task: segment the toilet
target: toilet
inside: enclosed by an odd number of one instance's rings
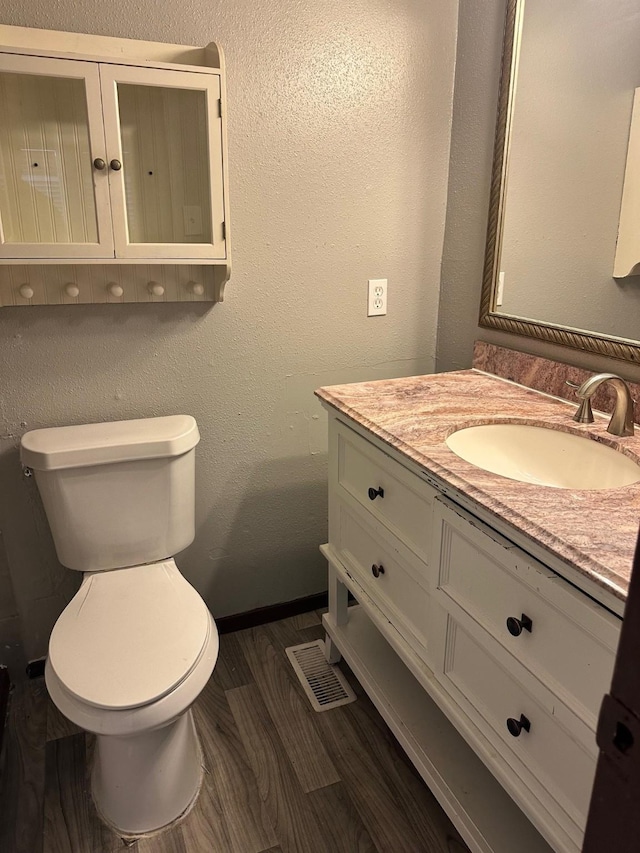
[[[186,812],[196,799],[202,779],[202,754],[190,708],[213,672],[219,649],[216,625],[202,598],[180,573],[172,557],[192,543],[195,532],[195,448],[199,440],[198,426],[191,416],[179,415],[146,419],[42,429],[27,432],[21,440],[21,463],[34,473],[61,564],[83,573],[81,586],[52,629],[45,671],[46,684],[52,700],[65,717],[97,736],[90,786],[100,816],[121,835],[145,834],[159,830]]]

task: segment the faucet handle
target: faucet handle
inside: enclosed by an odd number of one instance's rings
[[[594,423],[594,418],[590,398],[582,398],[578,407],[573,417],[573,420],[579,423]]]
[[[589,397],[584,398],[580,398],[580,402],[578,408],[573,416],[573,420],[579,423],[594,423],[594,418],[591,405],[591,401]],[[576,391],[581,387],[581,385],[566,379],[565,384]]]

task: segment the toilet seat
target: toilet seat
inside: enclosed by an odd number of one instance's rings
[[[49,665],[66,691],[86,705],[116,711],[138,708],[157,701],[175,689],[196,666],[209,639],[212,624],[209,612],[202,598],[180,573],[171,559],[156,563],[111,571],[87,573],[78,592],[60,616],[52,632],[49,647]]]
[[[45,679],[48,692],[53,702],[65,717],[84,730],[103,736],[129,737],[164,726],[185,712],[199,696],[211,676],[216,664],[219,648],[219,638],[213,618],[209,615],[210,627],[209,636],[199,660],[186,677],[170,692],[151,704],[132,709],[118,710],[95,707],[81,701],[67,690],[53,670],[49,658],[45,665]]]

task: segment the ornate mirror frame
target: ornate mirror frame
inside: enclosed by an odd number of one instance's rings
[[[534,338],[556,344],[640,364],[640,345],[632,341],[607,335],[568,328],[550,323],[526,319],[496,312],[494,307],[501,252],[510,140],[520,39],[525,0],[507,0],[507,4],[494,150],[484,267],[479,322],[480,326]]]

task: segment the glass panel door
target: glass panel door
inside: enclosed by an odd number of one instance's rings
[[[220,75],[104,65],[100,67],[102,84],[117,257],[225,258],[223,228],[224,211],[222,179],[221,122],[218,112],[220,93]]]
[[[95,168],[93,160],[104,164],[105,148],[102,124],[98,66],[91,63],[4,54],[0,59],[0,258],[113,257],[113,243],[109,207],[108,170]]]

